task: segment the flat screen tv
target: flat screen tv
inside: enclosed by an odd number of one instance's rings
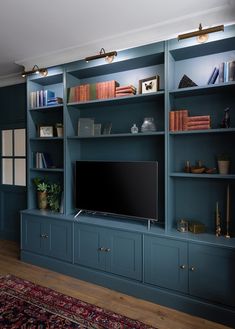
[[[76,161],[75,180],[75,205],[78,210],[87,211],[131,217],[152,220],[158,220],[158,163],[155,161]]]

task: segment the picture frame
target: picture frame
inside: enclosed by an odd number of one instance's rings
[[[40,138],[50,137],[54,137],[54,127],[50,125],[39,125],[38,130],[38,134]]]
[[[80,118],[78,122],[78,136],[86,137],[89,136],[94,136],[94,119],[90,118]]]
[[[139,81],[139,94],[144,94],[148,93],[155,92],[159,91],[160,81],[160,77],[161,76],[158,75],[154,76],[140,80]]]

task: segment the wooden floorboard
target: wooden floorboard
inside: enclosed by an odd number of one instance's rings
[[[159,329],[224,329],[228,327],[185,314],[168,308],[120,293],[89,283],[64,275],[42,268],[27,264],[19,260],[19,247],[17,243],[9,241],[0,240],[0,275],[11,274],[38,284],[48,287],[57,291],[110,310],[153,326]]]

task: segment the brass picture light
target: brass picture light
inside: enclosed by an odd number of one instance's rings
[[[117,56],[117,51],[105,52],[105,49],[103,48],[102,47],[99,53],[99,54],[92,56],[87,57],[86,56],[85,61],[88,62],[92,60],[100,59],[101,58],[105,58],[105,60],[109,63],[113,62],[114,56]]]
[[[25,69],[22,73],[22,77],[25,77],[32,74],[38,74],[43,77],[47,76],[48,72],[49,71],[45,68],[39,68],[38,65],[34,65],[32,69],[33,70],[25,71]]]
[[[191,32],[178,35],[178,40],[181,40],[193,37],[197,37],[197,41],[201,43],[207,41],[208,39],[208,34],[211,33],[222,31],[224,31],[224,25],[219,25],[214,27],[203,29],[201,23],[199,25],[199,29],[196,31]]]

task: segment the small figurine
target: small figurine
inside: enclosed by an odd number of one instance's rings
[[[221,126],[221,128],[230,128],[230,115],[229,111],[230,109],[229,107],[225,109],[224,110],[224,115],[223,120]]]
[[[219,209],[218,202],[216,202],[216,209],[215,224],[215,233],[218,238],[221,234],[221,218]]]

